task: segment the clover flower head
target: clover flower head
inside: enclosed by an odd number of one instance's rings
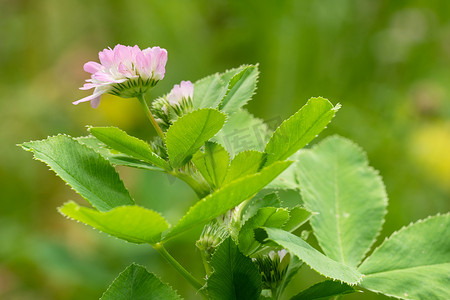
[[[95,89],[92,95],[76,101],[72,104],[77,104],[82,102],[91,101],[91,106],[95,108],[99,105],[101,95],[107,93],[119,96],[125,98],[131,98],[142,94],[155,85],[160,80],[164,79],[165,67],[167,60],[167,51],[159,47],[148,48],[141,50],[137,45],[133,47],[118,44],[112,49],[109,48],[99,52],[99,57],[100,63],[89,61],[84,66],[84,70],[91,74],[91,78],[87,80],[81,90]]]

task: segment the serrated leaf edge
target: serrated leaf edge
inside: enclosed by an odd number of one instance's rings
[[[32,152],[33,154],[33,159],[41,162],[48,166],[50,170],[68,186],[75,192],[89,203],[92,207],[96,209],[90,201],[86,198],[78,193],[68,182],[58,175],[56,171],[44,161],[43,160],[36,157],[35,154],[34,150],[31,148],[27,148],[24,144],[37,142],[41,142],[50,138],[55,138],[61,136],[67,137],[71,139],[87,149],[91,150],[95,153],[97,154],[100,159],[105,161],[114,169],[114,173],[117,175],[118,179],[122,184],[128,195],[131,200],[135,203],[135,201],[131,196],[131,195],[128,190],[125,186],[119,174],[111,163],[96,151],[84,144],[80,143],[77,139],[72,137],[72,136],[65,134],[57,134],[59,135],[48,136],[45,139],[26,142],[18,145],[21,147],[26,151],[28,152]]]
[[[233,87],[230,86],[230,82],[240,74],[240,73],[249,68],[254,67],[257,71],[254,85],[255,85],[253,90],[250,96],[240,108],[244,107],[249,101],[251,101],[256,92],[259,80],[259,73],[260,75],[259,67],[259,63],[257,63],[253,65],[251,64],[246,64],[242,65],[238,68],[236,68],[238,71],[241,67],[243,69],[239,71],[239,72],[232,76],[229,82],[228,83],[228,87],[226,92],[217,107],[219,109],[222,111],[223,107],[221,107],[224,100],[227,96]],[[235,69],[225,71],[225,74],[226,73]],[[229,115],[236,113],[234,112]]]
[[[106,234],[108,237],[116,239],[127,243],[136,245],[137,244],[151,244],[146,241],[142,241],[141,243],[131,242],[127,240],[118,237],[110,234],[97,228],[87,224],[83,222],[73,218],[63,213],[61,210],[66,204],[73,203],[77,205],[77,209],[78,211],[80,207],[84,207],[85,206],[80,205],[76,202],[72,200],[70,200],[65,202],[62,206],[57,207],[57,212],[61,215],[68,220],[74,221],[87,227],[92,229],[97,232],[101,234]],[[161,216],[162,219],[164,219],[169,228],[168,227],[169,230],[171,226],[167,221],[162,215],[162,214],[156,211],[152,210],[150,210]],[[117,208],[122,207],[133,206],[137,206],[139,205],[121,205],[123,206],[118,206],[111,209],[111,210]],[[97,211],[101,213],[106,213],[110,211],[104,211],[106,212]],[[139,206],[145,209],[147,208],[140,206]],[[91,208],[86,207],[84,208],[91,209]],[[164,231],[160,233],[162,234]]]
[[[323,99],[329,102],[331,106],[332,106],[331,111],[335,111],[334,112],[332,117],[324,128],[325,129],[327,128],[328,124],[330,124],[333,119],[336,115],[336,112],[341,108],[341,104],[339,103],[333,106],[333,104],[326,98],[319,96],[317,97],[311,97],[304,106],[301,107],[297,112],[292,115],[287,119],[286,119],[273,131],[272,135],[269,140],[266,144],[264,148],[264,152],[266,152],[267,147],[271,142],[275,135],[275,133],[283,127],[284,127],[287,122],[288,122],[298,114],[306,107],[312,103],[310,100],[313,99]],[[297,150],[294,154],[305,147],[309,145],[309,143],[308,143],[302,148]],[[318,136],[320,133],[315,136],[315,137],[319,137]],[[269,156],[273,154],[269,153],[268,153]],[[315,139],[313,137],[313,139],[311,141]]]

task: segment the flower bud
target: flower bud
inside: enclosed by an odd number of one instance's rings
[[[262,277],[263,285],[263,289],[268,289],[273,290],[279,287],[283,280],[286,274],[290,261],[290,255],[285,249],[278,251],[270,251],[268,254],[259,256],[253,259],[259,270]]]
[[[209,261],[215,249],[223,240],[227,238],[229,234],[227,228],[217,223],[208,223],[204,228],[199,240],[196,243],[197,248],[202,251],[208,261]]]
[[[157,120],[161,127],[167,129],[175,121],[180,117],[185,114],[193,110],[193,98],[194,88],[193,84],[189,81],[181,81],[181,84],[175,85],[169,93],[163,97],[155,100],[152,105],[152,112],[157,118]]]

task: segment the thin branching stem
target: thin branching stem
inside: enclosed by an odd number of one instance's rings
[[[153,247],[172,267],[190,283],[205,299],[206,297],[205,293],[203,290],[203,285],[186,270],[176,259],[172,257],[161,243],[157,243],[157,244],[152,245]]]
[[[147,116],[157,133],[163,140],[164,141],[165,140],[165,136],[159,125],[158,125],[151,112],[149,108],[145,99],[144,94],[140,94],[137,98],[143,107],[145,112]]]

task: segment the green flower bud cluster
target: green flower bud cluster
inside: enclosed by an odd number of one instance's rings
[[[215,249],[220,243],[228,237],[229,233],[226,227],[215,222],[213,223],[207,224],[204,228],[202,233],[199,239],[196,243],[197,248],[199,249],[207,260],[208,261],[210,260]]]
[[[290,254],[284,249],[276,252],[272,251],[265,255],[261,255],[253,259],[259,270],[262,277],[263,289],[275,290],[279,287],[283,280],[286,274],[290,261]]]

